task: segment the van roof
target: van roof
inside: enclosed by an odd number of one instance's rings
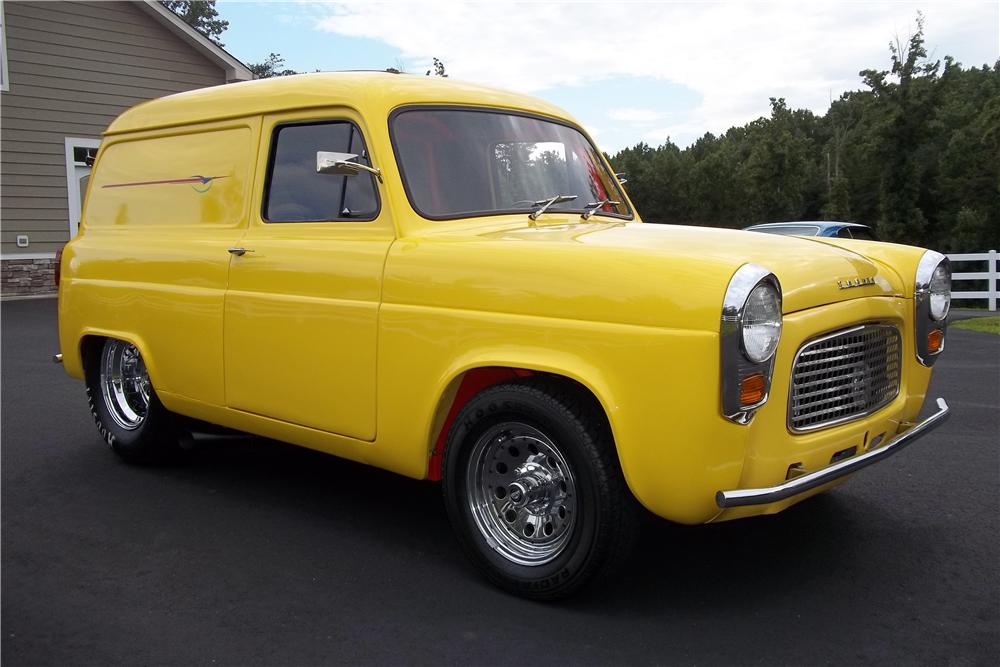
[[[355,108],[366,114],[376,113],[384,117],[396,107],[408,104],[464,104],[516,109],[568,119],[568,114],[558,107],[532,97],[446,78],[379,72],[355,72],[314,73],[228,84],[189,91],[142,103],[124,112],[108,128],[104,135],[111,135],[291,110],[344,105]]]

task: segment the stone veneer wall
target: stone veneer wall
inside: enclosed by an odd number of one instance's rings
[[[26,295],[51,294],[57,291],[54,281],[55,258],[45,258],[43,259],[6,259],[0,260],[0,292],[3,296]]]

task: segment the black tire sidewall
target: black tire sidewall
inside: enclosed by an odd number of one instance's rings
[[[180,449],[170,413],[163,407],[151,386],[150,390],[150,401],[146,417],[138,427],[130,430],[120,427],[112,417],[101,387],[101,364],[106,343],[94,346],[85,367],[86,389],[90,409],[100,435],[109,446],[124,459],[133,462],[154,462],[166,460]]]
[[[496,584],[523,595],[544,597],[546,593],[575,588],[575,581],[589,571],[600,523],[601,502],[599,481],[587,445],[591,435],[546,403],[544,399],[515,387],[502,387],[485,392],[472,399],[459,414],[449,435],[445,453],[444,492],[449,515],[463,548],[480,569]],[[474,445],[482,434],[492,426],[506,421],[524,423],[539,430],[551,440],[571,468],[577,493],[577,516],[570,540],[555,559],[543,565],[527,566],[515,564],[489,546],[476,525],[468,504],[467,472]]]

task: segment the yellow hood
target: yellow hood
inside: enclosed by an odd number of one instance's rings
[[[896,275],[860,253],[805,238],[713,228],[637,223],[594,222],[582,224],[561,219],[533,226],[491,233],[487,236],[511,240],[568,242],[619,250],[644,251],[660,255],[673,266],[687,274],[691,269],[714,281],[722,274],[728,279],[744,262],[757,264],[774,273],[782,287],[784,313],[861,297],[902,295],[902,288]]]
[[[707,331],[717,331],[726,287],[737,269],[745,263],[755,263],[774,273],[783,288],[783,311],[787,313],[862,297],[902,295],[900,278],[882,262],[871,260],[855,251],[804,239],[729,230],[612,221],[608,219],[581,222],[578,215],[548,215],[533,226],[524,215],[470,219],[428,227],[423,235],[401,238],[392,248],[385,267],[383,299],[388,303]],[[837,283],[858,282],[861,286],[842,288]]]

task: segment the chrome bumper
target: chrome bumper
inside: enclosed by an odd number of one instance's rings
[[[861,469],[891,456],[941,424],[948,418],[950,410],[943,398],[937,398],[938,411],[923,421],[917,424],[885,445],[861,455],[840,461],[818,471],[797,477],[777,486],[754,489],[744,489],[716,492],[716,504],[722,509],[745,506],[767,504],[783,500],[851,474]]]

